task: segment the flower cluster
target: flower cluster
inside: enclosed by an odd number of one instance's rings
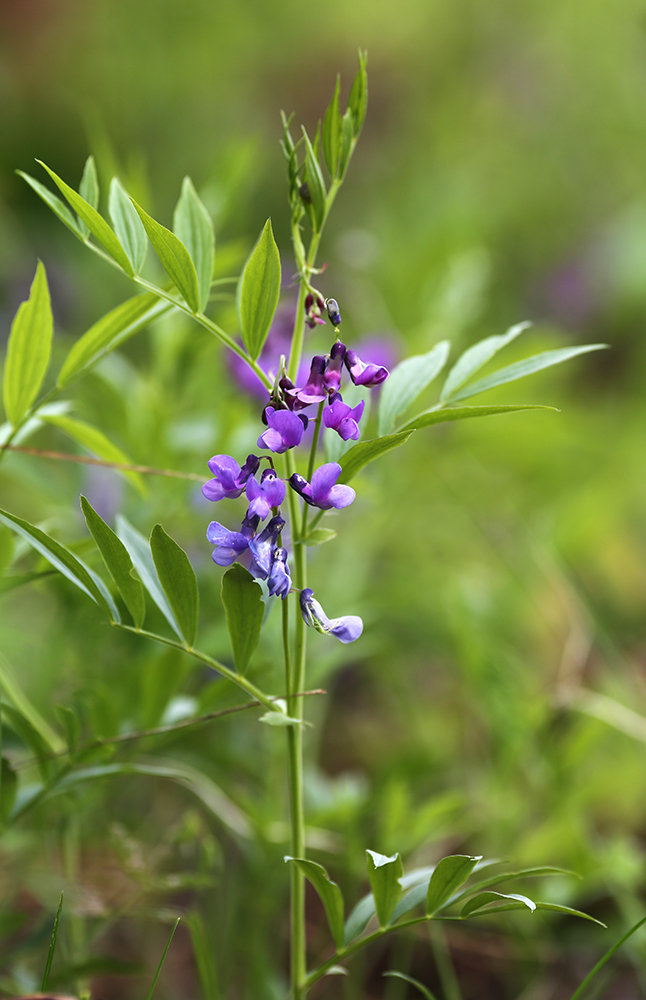
[[[287,549],[282,545],[282,531],[286,523],[279,510],[286,496],[286,482],[277,475],[271,455],[261,456],[250,454],[242,466],[229,455],[216,455],[207,463],[214,477],[203,486],[203,495],[214,503],[224,499],[237,499],[245,492],[248,507],[239,531],[231,531],[215,520],[208,526],[207,539],[214,547],[212,558],[217,565],[228,566],[248,552],[250,571],[255,578],[266,581],[270,595],[285,598],[292,588]],[[304,385],[297,388],[284,372],[277,381],[261,416],[266,428],[258,438],[257,447],[273,454],[282,454],[300,444],[311,419],[302,411],[313,405],[319,406],[319,418],[327,429],[336,431],[343,440],[357,440],[361,434],[359,426],[364,410],[364,399],[354,409],[344,403],[340,391],[344,366],[355,386],[378,387],[388,376],[388,370],[382,366],[363,363],[356,353],[337,340],[327,356],[316,356],[311,360],[310,373]],[[287,483],[306,503],[322,511],[345,508],[354,501],[356,493],[350,486],[336,483],[342,471],[338,462],[324,463],[312,473],[311,482],[294,472]],[[344,642],[351,642],[361,634],[363,626],[360,618],[353,616],[329,620],[308,587],[301,592],[300,603],[303,620],[309,625]],[[338,305],[334,299],[323,300],[318,294],[306,296],[306,324],[312,326],[319,322],[323,308],[336,329],[341,321]],[[263,458],[270,466],[259,473]],[[260,526],[271,515],[265,527]]]

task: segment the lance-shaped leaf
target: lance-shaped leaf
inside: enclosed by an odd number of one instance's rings
[[[579,355],[607,348],[606,344],[591,344],[548,351],[508,366],[462,389],[452,396],[452,402],[457,402],[509,382],[517,380],[549,367],[563,362]]]
[[[108,206],[111,219],[116,233],[133,267],[135,274],[139,274],[145,261],[148,243],[145,230],[130,198],[118,179],[114,177],[111,181]]]
[[[343,116],[341,124],[341,148],[339,162],[339,177],[343,178],[345,173],[353,150],[354,136],[354,121],[352,111],[348,108]]]
[[[199,595],[196,576],[186,553],[165,531],[161,525],[157,524],[153,528],[150,541],[152,555],[160,582],[173,611],[183,637],[188,646],[192,647],[197,632]]]
[[[498,351],[518,337],[523,331],[532,325],[528,322],[523,322],[513,326],[504,334],[489,337],[480,341],[465,351],[460,357],[449,373],[440,394],[440,399],[443,401],[449,397],[492,358]]]
[[[87,526],[98,548],[104,563],[116,585],[130,613],[137,628],[142,628],[145,617],[145,601],[142,583],[138,578],[128,551],[118,537],[94,509],[85,497],[81,495],[81,505]]]
[[[87,159],[85,164],[83,173],[79,187],[79,193],[93,209],[98,210],[99,200],[99,183],[94,158],[90,155]],[[79,228],[86,238],[89,234],[90,230],[83,220],[79,218]]]
[[[57,382],[58,388],[63,388],[76,380],[105,356],[153,320],[173,307],[170,303],[159,300],[154,293],[146,293],[127,300],[105,315],[89,328],[72,347],[60,371]]]
[[[62,222],[80,239],[84,238],[77,221],[63,201],[40,182],[23,171],[19,170],[15,172],[24,179],[27,183]]]
[[[112,462],[122,464],[132,464],[132,459],[121,449],[110,440],[103,432],[89,424],[67,416],[51,415],[44,418],[46,422],[56,426],[71,438],[79,443],[89,451],[107,462]],[[141,495],[145,496],[147,491],[141,475],[135,472],[123,470],[115,470],[128,479]]]
[[[392,977],[401,979],[417,988],[422,995],[428,1000],[437,1000],[430,990],[417,980],[405,974],[398,971],[391,970],[383,973],[383,977]]]
[[[284,860],[293,862],[312,884],[316,890],[323,904],[332,936],[338,951],[343,947],[344,929],[344,907],[343,898],[339,886],[331,880],[325,868],[319,864],[308,860],[286,856]]]
[[[416,415],[400,427],[398,431],[418,429],[440,423],[493,415],[499,415],[526,410],[550,410],[554,412],[560,412],[556,407],[534,404],[509,404],[507,405],[481,406],[449,407],[438,409],[434,408]]]
[[[45,169],[76,213],[107,252],[131,278],[134,274],[132,266],[126,254],[117,237],[106,221],[102,217],[83,197],[61,179],[57,174],[41,161],[36,160]]]
[[[368,873],[374,899],[377,916],[381,928],[387,926],[401,894],[402,889],[400,880],[403,875],[403,867],[401,859],[398,853],[390,857],[368,850],[366,852]]]
[[[389,378],[383,385],[378,414],[378,433],[380,437],[391,432],[394,426],[396,418],[407,410],[414,400],[433,380],[445,365],[450,349],[450,342],[442,341],[426,354],[405,359],[392,371]]]
[[[26,521],[4,510],[0,510],[0,521],[17,533],[47,560],[57,570],[80,589],[108,614],[113,621],[120,622],[120,617],[111,595],[102,579],[67,548],[40,529]]]
[[[305,160],[304,181],[308,186],[312,212],[311,220],[315,230],[320,231],[325,216],[326,206],[326,190],[323,175],[314,149],[304,128],[303,135],[306,151]]]
[[[351,88],[348,101],[348,108],[352,113],[355,138],[359,134],[365,118],[367,107],[368,94],[367,71],[367,52],[359,50],[359,69],[356,75]]]
[[[338,535],[338,530],[320,527],[312,529],[302,540],[306,546],[311,547],[320,545],[332,540]]]
[[[497,875],[475,883],[466,889],[452,897],[449,901],[451,905],[458,903],[472,893],[483,890],[494,885],[500,885],[506,882],[523,878],[545,877],[553,875],[565,875],[577,878],[582,877],[570,870],[549,866],[542,866],[501,873]]]
[[[221,595],[236,668],[239,674],[244,673],[258,642],[264,613],[264,606],[261,589],[248,571],[236,563],[223,575]]]
[[[58,753],[65,749],[65,743],[44,718],[22,689],[10,664],[0,654],[0,689],[5,699],[28,720],[30,724],[37,732],[49,749],[50,753]]]
[[[336,86],[333,97],[327,109],[324,119],[322,133],[322,146],[324,158],[329,172],[332,178],[336,177],[341,149],[341,120],[339,107],[340,78],[337,74]]]
[[[208,302],[213,271],[215,246],[212,222],[208,212],[198,195],[191,180],[188,176],[183,179],[181,195],[174,212],[173,227],[175,233],[186,247],[194,263],[198,281],[200,309],[204,310]]]
[[[418,906],[426,901],[430,879],[436,866],[429,868],[419,869],[402,879],[402,888],[406,889],[413,886],[403,897],[398,904],[393,915],[392,922],[394,922],[410,912]],[[487,859],[477,863],[472,871],[475,872],[500,863],[498,859]],[[416,877],[414,882],[410,879],[414,873]],[[453,897],[450,902],[454,901]]]
[[[414,431],[408,430],[375,439],[360,442],[353,447],[340,460],[342,471],[339,479],[339,483],[348,483],[363,467],[389,451],[400,446],[406,442]]]
[[[239,315],[243,342],[252,359],[256,360],[261,352],[268,334],[279,301],[281,278],[281,268],[279,251],[274,238],[270,218],[264,227],[258,242],[246,265],[238,287]]]
[[[144,586],[172,629],[183,642],[184,639],[172,609],[161,587],[153,560],[149,544],[146,538],[129,523],[125,517],[119,515],[116,520],[117,534],[127,549],[136,570]]]
[[[444,906],[451,896],[467,879],[471,874],[478,862],[482,860],[482,856],[471,856],[456,855],[443,858],[436,867],[430,879],[426,900],[426,914],[431,916]]]
[[[493,902],[497,902],[501,900],[510,900],[521,904],[521,906],[525,906],[533,913],[536,909],[536,904],[526,896],[518,894],[505,894],[490,890],[478,894],[467,902],[463,907],[460,913],[461,918],[465,918]]]
[[[39,770],[44,781],[48,779],[52,767],[52,754],[51,749],[31,722],[19,711],[9,704],[3,703],[1,707],[2,717],[19,737],[22,741],[33,753],[37,759]]]
[[[558,904],[539,901],[534,901],[535,910],[544,910],[558,912],[567,915],[574,916],[591,921],[605,928],[605,924],[590,915],[572,908]],[[516,910],[523,910],[527,908],[526,902],[513,900],[513,901],[497,906],[490,906],[479,909],[468,915],[474,917]]]
[[[3,756],[1,760],[0,789],[0,822],[5,823],[10,815],[15,801],[18,782],[16,773],[7,759]]]
[[[53,330],[53,320],[46,274],[43,265],[39,261],[28,299],[20,305],[11,326],[4,372],[4,403],[7,416],[14,428],[20,422],[37,396],[49,363]]]
[[[200,311],[200,303],[197,274],[193,262],[187,249],[178,237],[147,214],[133,199],[132,202],[143,224],[152,245],[161,263],[194,314]]]

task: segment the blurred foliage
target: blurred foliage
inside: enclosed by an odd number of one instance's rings
[[[428,864],[454,848],[573,867],[586,877],[580,887],[555,882],[551,896],[588,909],[618,932],[642,914],[646,854],[644,777],[646,529],[643,449],[646,294],[646,182],[644,178],[646,35],[643,6],[633,0],[525,3],[444,0],[312,5],[197,0],[90,4],[64,0],[2,0],[0,39],[0,338],[28,288],[37,255],[45,261],[55,306],[55,371],[75,337],[132,290],[83,251],[12,171],[32,169],[36,154],[77,184],[87,152],[95,154],[104,189],[112,172],[166,225],[187,172],[214,216],[221,275],[235,274],[269,213],[289,273],[288,220],[278,110],[312,127],[329,99],[337,69],[347,89],[359,44],[370,51],[371,91],[364,137],[324,239],[321,289],[341,302],[346,343],[379,335],[400,353],[425,351],[445,336],[461,347],[528,317],[538,326],[524,336],[536,351],[577,340],[610,342],[612,349],[524,382],[522,401],[552,403],[563,412],[521,414],[419,431],[406,447],[361,475],[358,501],[343,519],[337,544],[315,549],[311,576],[330,614],[361,613],[367,626],[358,648],[333,648],[314,635],[310,684],[330,693],[310,700],[308,811],[311,848],[353,900],[365,892],[364,848],[403,853],[411,864]],[[283,734],[258,725],[252,712],[220,719],[196,730],[97,751],[97,760],[171,762],[201,770],[214,784],[199,798],[172,781],[134,775],[83,785],[41,805],[3,838],[0,986],[8,995],[38,986],[60,889],[67,893],[54,974],[101,955],[144,966],[148,978],[94,976],[94,996],[141,997],[178,911],[190,915],[177,932],[156,992],[161,997],[282,997],[287,937]],[[83,739],[127,732],[230,706],[237,695],[185,657],[108,630],[97,609],[54,576],[0,597],[1,659],[49,724],[64,736],[58,704],[77,708]],[[75,415],[101,427],[138,463],[206,474],[206,458],[252,446],[258,404],[238,391],[223,353],[205,330],[177,318],[160,321],[74,387]],[[145,500],[115,473],[11,453],[0,468],[1,504],[83,548],[86,535],[77,502],[82,489],[106,519],[121,511],[144,533],[159,519],[190,553],[202,592],[201,644],[214,656],[229,656],[218,596],[220,577],[202,537],[211,512],[196,485],[149,476]],[[602,931],[548,915],[516,921],[507,920],[447,933],[464,998],[568,997],[609,939]],[[323,980],[316,996],[401,998],[415,995],[402,980],[380,978],[384,968],[398,968],[440,991],[433,954],[423,930],[356,959],[350,978]],[[280,692],[278,617],[270,618],[250,673]],[[645,940],[637,934],[622,966],[621,995],[638,996],[646,980]],[[29,572],[44,567],[18,544],[13,553],[2,529],[0,561]],[[310,899],[312,957],[328,953],[323,914]],[[606,695],[604,722],[577,693],[580,687]],[[31,755],[7,729],[3,751],[14,764]],[[32,443],[59,451],[69,444],[49,426]],[[518,402],[516,386],[490,393],[490,402]],[[75,972],[63,984],[82,988],[90,973]],[[225,297],[217,306],[224,323],[233,306]],[[524,356],[514,344],[504,361]]]

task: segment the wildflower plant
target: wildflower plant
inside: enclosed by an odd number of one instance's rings
[[[451,855],[432,866],[405,872],[400,855],[366,854],[370,891],[347,914],[342,892],[323,867],[306,856],[303,760],[308,630],[322,634],[317,642],[359,642],[365,626],[352,605],[340,608],[324,581],[308,579],[307,549],[333,540],[337,532],[325,524],[327,511],[344,511],[357,497],[353,482],[359,471],[434,424],[545,407],[525,404],[464,405],[471,397],[605,345],[594,344],[547,351],[475,379],[479,371],[529,326],[524,322],[467,349],[451,367],[435,404],[410,417],[410,407],[446,366],[451,345],[443,340],[425,354],[405,359],[391,371],[343,342],[341,304],[316,288],[318,254],[324,229],[360,136],[368,102],[366,58],[362,53],[344,113],[339,108],[339,83],[313,141],[305,130],[294,140],[290,121],[283,116],[283,146],[287,167],[292,244],[298,292],[289,351],[266,369],[259,361],[279,305],[282,277],[281,256],[268,219],[237,283],[238,330],[226,331],[208,315],[214,280],[214,237],[210,216],[189,179],[185,179],[170,230],[155,220],[113,179],[109,194],[109,221],[99,213],[99,187],[93,159],[88,159],[78,192],[42,163],[57,191],[24,173],[24,179],[79,241],[139,287],[138,293],[98,320],[71,348],[51,389],[40,394],[50,359],[53,324],[45,266],[39,262],[28,300],[20,306],[11,329],[4,371],[5,424],[0,428],[0,457],[5,459],[43,424],[53,424],[104,462],[123,469],[137,488],[140,471],[101,431],[66,414],[65,391],[115,349],[164,314],[180,312],[207,330],[265,387],[265,401],[258,406],[257,445],[251,454],[205,456],[211,474],[201,490],[216,512],[205,530],[215,566],[224,568],[221,594],[231,644],[233,667],[216,660],[197,646],[199,586],[188,555],[158,523],[147,539],[121,518],[114,531],[83,496],[81,509],[108,576],[97,574],[71,549],[17,513],[1,510],[0,519],[100,608],[114,627],[186,653],[246,693],[264,710],[259,721],[285,730],[288,754],[290,849],[286,858],[291,882],[291,998],[300,1000],[323,975],[345,970],[345,961],[365,945],[393,931],[430,920],[464,920],[512,910],[551,910],[587,917],[567,907],[499,889],[508,882],[560,872],[548,867],[512,870],[474,855]],[[16,791],[16,774],[3,762],[2,815],[7,826],[64,787],[101,775],[102,765],[89,768],[68,733],[68,754],[55,763],[37,724],[5,697],[3,719],[21,734],[43,766],[41,784]],[[265,691],[245,675],[269,609],[279,603],[282,620],[284,691]],[[305,934],[305,880],[309,879],[324,905],[332,942],[329,958],[308,971]],[[309,374],[299,380],[302,360],[308,360],[307,335],[315,327],[329,331],[329,350],[309,358]],[[169,626],[164,634],[145,630],[146,600],[154,602]],[[239,503],[239,522],[232,527],[217,520],[217,505],[225,498]],[[150,246],[167,275],[165,284],[156,284],[143,274]],[[329,461],[321,457],[323,439]]]

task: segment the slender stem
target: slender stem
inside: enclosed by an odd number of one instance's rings
[[[324,405],[324,400],[319,405],[316,420],[308,466],[307,480],[311,481],[312,476],[316,459],[316,453],[318,445]]]
[[[106,461],[88,456],[77,455],[72,453],[60,452],[43,449],[6,444],[5,449],[11,451],[42,457],[46,459],[68,461],[99,466],[111,469],[190,480],[203,483],[206,475],[166,469],[161,469],[140,465]]]

